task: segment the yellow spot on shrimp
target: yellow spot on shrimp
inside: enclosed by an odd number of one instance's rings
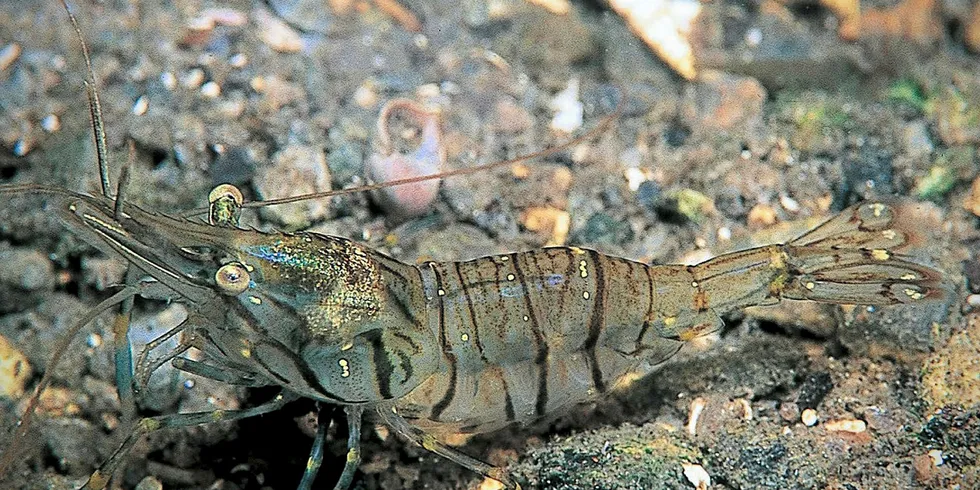
[[[524,315],[523,318],[524,321],[529,321],[529,317],[528,315]]]
[[[881,217],[881,216],[884,211],[886,207],[883,204],[879,203],[874,203],[870,205],[870,206],[872,210],[874,217]]]
[[[354,343],[349,341],[347,342],[341,346],[341,351],[346,351],[352,348]]]
[[[579,263],[580,276],[583,278],[588,278],[587,261],[585,260],[581,260]]]
[[[500,259],[503,262],[505,262],[509,260],[509,257],[507,256],[501,256]]]
[[[259,298],[255,296],[249,296],[249,298],[248,298],[251,303],[256,305],[260,305],[262,304],[262,300]]]
[[[903,274],[900,278],[903,280],[913,280],[917,279],[917,275],[913,273],[905,273],[907,274]]]
[[[663,319],[663,322],[665,326],[670,327],[674,325],[676,323],[677,319],[676,317],[670,316],[672,317],[667,317]]]
[[[349,377],[351,373],[349,363],[347,359],[339,359],[338,364],[342,370],[341,377],[345,378]]]
[[[438,296],[445,296],[446,293],[445,290],[440,288],[437,291]]]
[[[774,269],[782,269],[786,268],[785,255],[782,251],[777,248],[773,247],[770,253],[770,259],[769,268]]]
[[[460,338],[463,342],[467,342],[469,339],[469,335],[465,333],[461,334]]]
[[[897,234],[894,230],[890,229],[887,229],[882,231],[882,237],[883,235],[885,239],[892,240],[896,238]]]
[[[569,251],[570,250],[576,255],[581,255],[585,254],[585,251],[578,247],[569,247]]]
[[[515,280],[515,275],[513,274],[508,274],[506,277],[508,281],[512,281]]]
[[[697,281],[692,281],[691,286],[694,288],[698,288],[699,284]]]
[[[586,291],[584,292],[583,293],[583,298],[587,300],[590,299],[591,295],[590,292]]]
[[[815,283],[811,281],[809,281],[805,283],[805,288],[809,290],[813,290],[815,287]]]
[[[241,356],[244,358],[250,358],[251,354],[251,347],[250,342],[246,339],[242,339],[242,343],[243,347],[240,351]]]
[[[890,255],[888,251],[883,249],[873,249],[871,252],[871,256],[876,260],[880,261],[884,261],[890,259]]]
[[[914,300],[917,300],[922,299],[923,295],[921,292],[911,288],[905,288],[904,293],[910,298]]]

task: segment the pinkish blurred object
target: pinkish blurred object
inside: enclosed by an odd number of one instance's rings
[[[440,118],[438,112],[427,109],[409,99],[395,99],[386,104],[379,115],[377,123],[377,143],[378,151],[372,154],[367,163],[366,171],[368,179],[377,183],[382,183],[440,173],[446,158],[446,152],[442,145],[441,138]],[[440,179],[434,179],[414,183],[394,186],[382,189],[373,194],[375,201],[391,215],[400,218],[405,218],[423,215],[429,211],[438,194]],[[390,133],[389,120],[394,112],[405,115],[420,131],[418,146],[412,152],[402,154],[395,149]]]

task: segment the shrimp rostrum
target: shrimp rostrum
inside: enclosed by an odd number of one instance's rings
[[[189,317],[166,336],[182,334],[179,348],[165,357],[183,370],[234,384],[281,386],[282,394],[267,404],[238,412],[170,415],[143,420],[119,451],[92,477],[86,488],[101,488],[136,438],[156,428],[240,418],[270,411],[300,396],[345,407],[351,429],[346,467],[337,488],[350,484],[359,459],[359,428],[363,412],[370,411],[394,431],[432,451],[516,489],[520,485],[500,469],[471,458],[440,442],[441,434],[488,432],[514,422],[526,423],[601,394],[643,363],[658,364],[672,356],[685,342],[721,328],[720,315],[745,306],[773,304],[783,299],[875,305],[915,303],[943,293],[941,273],[902,254],[918,237],[897,218],[895,206],[874,202],[854,206],[791,242],[725,254],[696,265],[649,265],[584,249],[557,247],[456,262],[405,264],[348,239],[311,233],[265,233],[236,227],[239,202],[233,190],[213,193],[211,224],[151,213],[126,203],[51,188],[5,186],[0,193],[43,192],[57,197],[66,223],[99,245],[120,255],[150,278],[128,289],[128,295],[173,296],[188,306]],[[303,484],[311,482],[320,457],[316,447]],[[204,353],[202,362],[177,356],[192,347]],[[135,372],[147,375],[154,367],[142,355]],[[315,444],[322,444],[322,424]]]

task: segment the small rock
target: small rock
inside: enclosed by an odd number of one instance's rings
[[[549,106],[554,113],[550,126],[553,130],[571,134],[583,125],[584,110],[584,105],[579,99],[579,78],[573,77],[569,81],[566,89],[560,92],[550,101]]]
[[[616,219],[609,215],[603,212],[597,212],[588,218],[582,228],[577,230],[572,239],[573,243],[600,244],[618,244],[625,243],[633,239],[634,234],[632,228],[628,222],[620,219]]]
[[[935,466],[932,459],[926,454],[916,455],[912,460],[912,464],[916,480],[922,484],[930,483],[935,472]]]
[[[571,222],[570,213],[548,206],[543,207],[531,207],[522,212],[521,221],[525,228],[531,231],[544,233],[549,237],[547,242],[548,246],[564,245],[567,239]]]
[[[698,464],[682,463],[683,473],[690,483],[698,490],[706,490],[711,484],[710,476],[702,466]]]
[[[778,411],[779,414],[782,419],[788,422],[794,422],[801,419],[801,414],[799,405],[794,402],[785,402],[780,404]]]
[[[967,46],[975,53],[980,53],[980,3],[975,3],[971,16],[971,20],[966,23],[965,30],[964,40]]]
[[[976,216],[980,217],[980,177],[978,177],[972,182],[970,193],[964,201],[962,206],[967,210]]]
[[[140,481],[137,485],[134,490],[163,490],[163,485],[161,481],[156,478],[152,476],[147,476]]]
[[[809,427],[813,426],[818,422],[819,418],[816,411],[812,408],[804,409],[801,415],[801,422],[805,425]]]
[[[76,418],[68,419],[54,419],[46,422],[42,427],[51,455],[61,469],[72,475],[82,475],[88,473],[98,462],[99,455],[98,451],[93,450],[92,441],[97,440],[99,429],[83,419]]]
[[[263,199],[283,198],[304,194],[329,191],[331,187],[330,173],[324,153],[320,148],[299,144],[290,144],[276,153],[273,157],[270,165],[260,167],[256,173],[254,184],[257,191]],[[293,203],[262,208],[263,216],[290,230],[303,228],[315,221],[329,217],[329,199],[316,199]]]
[[[2,248],[0,252],[0,262],[3,266],[0,270],[0,283],[9,284],[25,291],[35,291],[50,288],[55,282],[53,266],[47,256],[36,250],[23,248]]]
[[[748,213],[747,221],[750,228],[757,229],[768,227],[776,223],[777,219],[777,215],[776,211],[771,205],[760,203],[754,206]]]
[[[903,145],[906,153],[915,158],[927,158],[934,150],[934,145],[930,136],[927,124],[921,120],[916,120],[904,125],[902,134],[903,140]]]
[[[946,345],[932,354],[924,364],[920,390],[924,398],[933,409],[949,405],[961,406],[970,411],[980,407],[980,385],[977,381],[980,377],[980,359],[977,355],[977,345],[980,345],[980,313],[972,312],[967,316],[964,329],[954,334]]]
[[[938,42],[943,37],[943,29],[939,13],[941,7],[936,0],[905,0],[894,7],[881,9],[871,7],[863,9],[860,14],[861,38],[880,36],[892,37],[911,41],[922,46],[929,46]]]
[[[734,75],[718,71],[710,70],[702,73],[697,83],[688,86],[683,101],[681,111],[683,120],[687,126],[708,132],[717,130],[734,131],[743,131],[761,127],[762,123],[763,107],[768,96],[766,90],[759,81],[754,78]]]
[[[873,429],[876,433],[885,434],[893,433],[902,429],[903,425],[897,421],[894,415],[888,410],[873,406],[867,408],[861,413],[862,417],[867,423],[868,428]]]
[[[866,431],[867,427],[866,423],[862,420],[850,419],[845,419],[843,420],[838,420],[828,421],[823,424],[827,431],[835,432],[862,433]]]
[[[16,43],[6,44],[3,48],[0,48],[0,71],[3,71],[16,61],[19,57],[22,51],[20,44]]]
[[[508,97],[503,97],[497,101],[494,107],[494,116],[493,120],[497,130],[504,133],[511,134],[517,134],[528,130],[532,127],[534,120],[525,108],[521,106]]]
[[[253,18],[259,27],[259,36],[263,42],[275,51],[282,53],[297,53],[301,51],[303,47],[302,39],[299,34],[291,27],[283,21],[262,9],[256,9],[253,13]]]
[[[24,394],[26,381],[30,378],[32,371],[31,367],[25,355],[18,350],[4,337],[0,335],[0,397],[5,397],[12,400],[20,398]]]

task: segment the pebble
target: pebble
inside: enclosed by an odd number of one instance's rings
[[[275,51],[282,53],[297,53],[301,51],[303,46],[301,36],[291,27],[283,21],[263,10],[259,9],[253,12],[253,17],[260,29],[259,34],[261,41]]]
[[[697,425],[701,415],[707,405],[707,401],[703,398],[699,397],[691,401],[690,408],[688,421],[686,425],[686,431],[693,436],[697,435]]]
[[[526,229],[535,232],[547,233],[549,237],[547,242],[547,246],[557,246],[566,244],[571,222],[570,214],[566,211],[561,210],[548,206],[543,207],[531,207],[522,212],[521,219],[522,223]]]
[[[916,158],[926,158],[931,155],[935,148],[929,133],[929,129],[925,121],[917,120],[908,123],[904,126],[902,131],[903,145],[909,156]]]
[[[549,106],[554,113],[553,117],[550,124],[551,129],[569,134],[575,131],[581,127],[583,123],[584,113],[584,105],[579,99],[579,79],[574,77],[569,80],[567,88],[560,92],[550,101]]]
[[[975,53],[980,53],[980,2],[974,4],[973,10],[971,14],[971,20],[966,23],[964,38],[966,45]]]
[[[815,425],[819,419],[817,412],[813,409],[809,408],[802,411],[800,419],[805,426],[811,427]]]
[[[616,218],[604,212],[597,212],[590,216],[582,227],[577,229],[574,235],[573,242],[577,243],[600,244],[619,244],[628,242],[634,237],[634,233],[630,223],[624,220]]]
[[[18,350],[4,337],[0,334],[0,397],[5,397],[9,399],[16,399],[20,397],[24,394],[26,381],[30,378],[32,370],[27,358],[23,353]]]
[[[298,144],[290,144],[277,152],[272,159],[271,164],[260,167],[256,173],[254,184],[256,189],[263,199],[281,198],[310,193],[327,191],[331,190],[331,177],[324,153],[320,148]],[[329,199],[318,199],[263,208],[262,215],[273,220],[288,229],[298,229],[329,216]]]
[[[60,120],[58,116],[54,114],[50,114],[41,119],[41,126],[43,130],[49,133],[57,132],[61,128],[61,124]]]
[[[761,127],[763,123],[763,109],[768,96],[767,91],[757,79],[713,70],[706,70],[701,75],[697,83],[688,85],[685,90],[683,101],[680,109],[683,122],[689,127],[707,131],[723,130],[728,131],[743,131]]]
[[[39,251],[23,248],[1,248],[0,253],[0,263],[5,264],[0,270],[0,283],[9,284],[25,291],[36,291],[48,288],[55,284],[55,277],[53,267],[47,256]]]
[[[760,203],[754,206],[748,213],[747,221],[750,228],[757,229],[768,227],[776,223],[777,219],[777,215],[776,211],[771,205]]]
[[[494,114],[493,121],[497,130],[508,134],[517,134],[529,130],[534,123],[533,117],[529,114],[527,110],[508,97],[503,97],[497,101],[494,107]]]
[[[935,466],[932,459],[926,454],[921,454],[912,458],[912,465],[915,477],[918,482],[923,484],[929,482],[932,478],[935,472]]]
[[[826,422],[824,426],[828,431],[835,432],[864,433],[867,429],[867,425],[863,420],[849,419],[845,419],[843,420],[835,420]]]
[[[134,490],[163,490],[163,485],[160,480],[153,476],[147,476],[140,481],[137,485]]]
[[[801,412],[798,404],[794,402],[785,402],[780,404],[778,411],[779,414],[782,419],[788,422],[794,422],[801,419]]]
[[[704,468],[704,467],[698,464],[682,463],[683,473],[688,480],[696,489],[701,490],[708,488],[711,484],[710,476]]]
[[[795,200],[787,195],[783,194],[780,197],[780,203],[783,208],[788,212],[795,213],[799,211],[801,207],[799,203]]]
[[[216,82],[210,81],[203,84],[201,87],[200,91],[202,95],[208,98],[217,98],[221,93],[221,87]]]
[[[19,57],[22,51],[22,47],[17,43],[6,44],[3,48],[0,48],[0,71],[3,71],[16,61]]]
[[[980,217],[980,177],[976,177],[973,181],[971,186],[970,193],[964,201],[962,206],[967,210],[976,216]]]

